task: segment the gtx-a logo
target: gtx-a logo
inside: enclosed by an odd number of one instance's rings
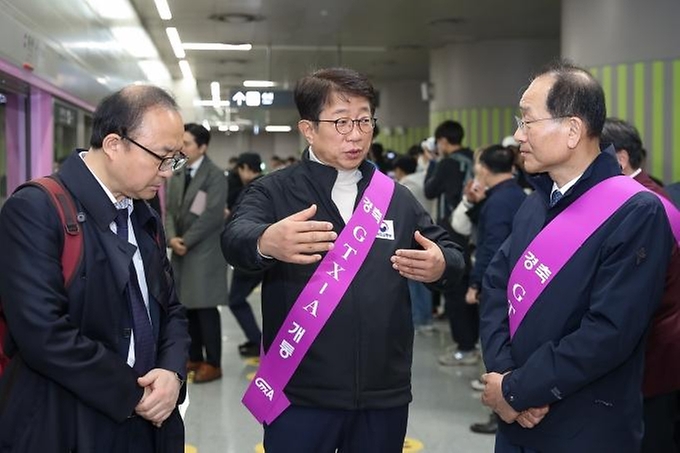
[[[259,377],[255,380],[255,384],[270,401],[272,401],[273,400],[274,390],[263,378]]]

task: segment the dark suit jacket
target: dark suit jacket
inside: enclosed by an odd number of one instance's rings
[[[680,251],[676,242],[673,246],[672,258],[666,276],[665,287],[661,304],[655,313],[650,327],[645,360],[645,371],[643,385],[643,392],[645,397],[650,397],[672,392],[680,389]],[[642,171],[634,179],[650,190],[665,198],[671,200],[665,190],[650,178],[646,172]]]
[[[135,249],[111,231],[109,226],[116,214],[116,209],[80,157],[75,153],[62,165],[59,176],[76,201],[84,220],[81,224],[84,243],[83,261],[71,286],[65,290],[61,272],[62,227],[55,210],[42,190],[31,187],[19,191],[7,201],[0,216],[0,294],[14,346],[14,356],[0,383],[0,451],[33,452],[56,452],[67,451],[92,452],[107,451],[116,432],[133,412],[144,391],[135,383],[138,375],[126,362],[129,332],[128,309],[124,290],[129,278],[129,266]],[[167,259],[159,220],[144,201],[135,201],[132,220],[144,264],[150,299],[150,311],[157,341],[157,367],[184,374],[189,342],[185,313],[174,292],[172,272]],[[165,452],[183,452],[183,425],[177,410],[155,434]]]
[[[499,429],[515,444],[535,449],[544,453],[639,453],[642,434],[642,397],[641,392],[646,328],[661,299],[673,238],[665,212],[656,195],[644,192],[635,195],[622,206],[590,236],[553,279],[527,313],[511,341],[509,335],[507,286],[510,273],[530,242],[553,218],[600,181],[621,173],[613,155],[602,152],[558,204],[549,209],[548,202],[552,182],[546,174],[536,177],[537,190],[528,197],[517,213],[511,235],[493,259],[484,276],[480,307],[480,333],[487,370],[503,373],[510,371],[503,379],[503,396],[516,411],[548,405],[551,411],[535,428],[525,429],[517,424],[500,423]]]

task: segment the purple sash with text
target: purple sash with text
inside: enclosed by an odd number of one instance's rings
[[[364,261],[376,237],[394,191],[394,181],[376,170],[355,211],[335,242],[335,247],[327,253],[294,304],[266,354],[262,357],[258,371],[245,393],[242,402],[260,423],[272,423],[290,404],[283,391],[315,339],[339,303]]]
[[[510,336],[512,338],[526,314],[553,278],[591,235],[629,199],[638,192],[649,190],[628,176],[616,176],[605,180],[590,189],[549,223],[531,242],[513,268],[507,287],[508,309]],[[675,237],[680,243],[680,212],[665,198],[659,197],[663,204]]]

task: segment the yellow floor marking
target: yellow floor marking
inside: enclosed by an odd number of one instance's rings
[[[185,444],[185,453],[198,453],[198,452],[197,448],[191,445]]]
[[[253,380],[256,373],[257,372],[251,372],[246,374],[246,378],[248,381],[252,381]]]
[[[260,362],[260,358],[258,357],[252,357],[244,360],[245,364],[251,366],[259,366]]]

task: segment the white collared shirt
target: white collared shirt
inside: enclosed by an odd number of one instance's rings
[[[147,312],[147,316],[149,313],[149,299],[147,282],[145,277],[144,266],[141,254],[138,245],[131,220],[131,215],[134,208],[132,199],[126,197],[119,201],[117,201],[111,192],[91,169],[87,165],[85,161],[86,166],[117,209],[128,209],[128,242],[137,248],[133,256],[133,263],[137,276],[138,282]],[[127,358],[127,364],[131,367],[135,365],[134,331],[131,334]],[[109,227],[114,234],[117,234],[117,227],[115,221],[110,223]],[[84,160],[87,150],[78,154]]]

